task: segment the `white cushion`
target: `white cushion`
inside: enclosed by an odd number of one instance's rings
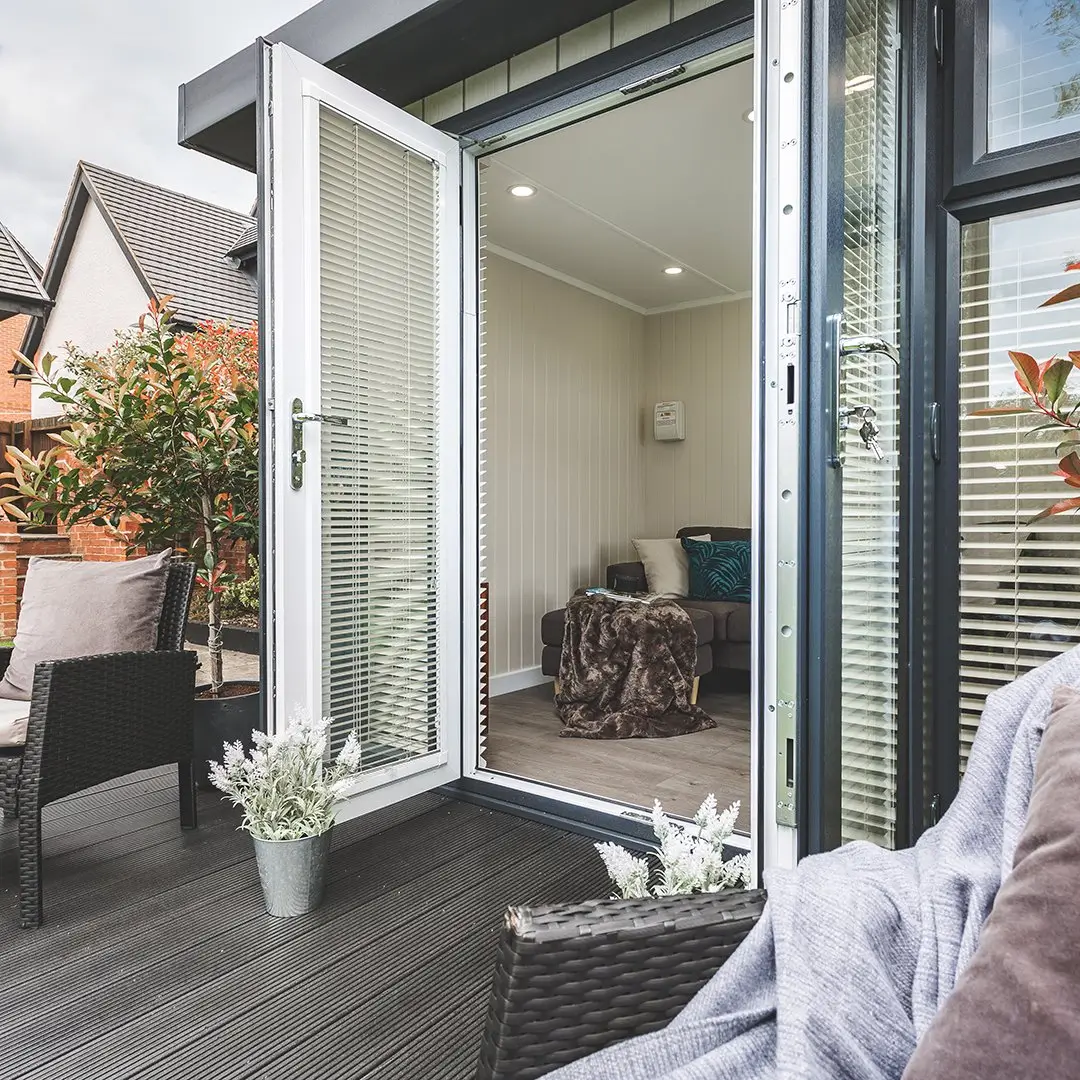
[[[0,747],[21,746],[25,744],[30,703],[26,701],[0,698]]]
[[[687,556],[679,538],[635,539],[633,543],[644,566],[649,592],[669,598],[685,598],[689,592],[689,573]],[[708,534],[690,539],[710,539]]]

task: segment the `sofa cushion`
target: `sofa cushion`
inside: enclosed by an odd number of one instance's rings
[[[27,724],[29,712],[29,702],[22,700],[6,699],[0,698],[0,747],[21,746],[25,744],[27,732]]]
[[[903,1075],[904,1080],[952,1080],[962,1077],[1014,1080],[1075,1076],[1080,1055],[1080,991],[1075,950],[1080,934],[1080,803],[1075,795],[1080,787],[1080,693],[1070,687],[1057,688],[1038,755],[1026,822],[1015,852],[1011,874],[1002,883],[971,960],[920,1041]]]
[[[713,632],[712,641],[717,642],[726,642],[730,640],[739,640],[730,638],[731,629],[729,624],[732,616],[744,609],[749,612],[749,605],[726,601],[685,600],[680,605],[692,613],[697,612],[708,615],[713,620]],[[748,636],[741,640],[749,640]]]
[[[35,557],[29,560],[11,659],[0,686],[0,698],[30,701],[35,668],[39,662],[113,652],[155,650],[165,595],[169,560],[173,552],[169,549],[149,557],[122,562],[74,562]]]
[[[689,594],[688,558],[682,542],[677,538],[659,539],[636,539],[632,541],[643,565],[649,591],[660,596],[676,599],[685,597]]]
[[[748,603],[751,597],[751,549],[749,541],[704,541],[691,537],[685,537],[680,541],[688,556],[689,574],[689,598],[697,600],[724,600]]]
[[[739,604],[729,615],[727,625],[727,641],[737,643],[749,643],[751,639],[751,604]]]

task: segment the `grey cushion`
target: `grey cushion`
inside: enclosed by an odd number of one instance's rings
[[[727,624],[727,641],[732,642],[749,643],[751,639],[751,606],[747,604],[741,604],[729,614]]]
[[[171,549],[152,556],[125,562],[69,562],[36,557],[29,560],[12,655],[7,671],[0,685],[0,698],[30,701],[35,667],[39,662],[104,653],[130,651],[151,651],[155,649],[166,589],[168,563],[172,553]]]
[[[748,615],[749,605],[731,601],[686,600],[679,603],[693,614],[694,610],[709,614],[713,620],[713,641],[723,642],[733,640],[749,641]],[[740,621],[746,611],[746,633],[742,639],[732,638],[729,624],[732,616],[737,613]]]
[[[0,747],[23,746],[26,740],[29,705],[26,701],[0,699]]]
[[[1035,778],[1026,822],[1015,853],[1012,871],[1001,886],[972,959],[918,1045],[903,1075],[904,1080],[956,1080],[961,1077],[1012,1080],[1076,1076],[1080,1052],[1080,981],[1077,977],[1077,944],[1080,940],[1080,821],[1080,693],[1070,687],[1058,687],[1036,762]]]

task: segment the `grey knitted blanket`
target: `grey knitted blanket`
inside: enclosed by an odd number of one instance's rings
[[[899,1079],[920,1037],[972,955],[1002,878],[1009,871],[1029,803],[1036,754],[1057,685],[1080,685],[1080,650],[1071,650],[988,697],[965,777],[949,812],[910,849],[892,853],[863,842],[805,859],[792,871],[775,870],[765,876],[769,899],[762,919],[736,953],[666,1029],[615,1046],[548,1075],[553,1080],[881,1080]]]

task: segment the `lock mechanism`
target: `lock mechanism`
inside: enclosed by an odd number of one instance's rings
[[[291,485],[294,490],[301,490],[304,478],[304,467],[307,455],[304,445],[304,424],[310,422],[326,423],[335,426],[346,427],[349,423],[348,418],[340,415],[304,412],[302,400],[294,397],[291,412],[291,451],[290,455],[291,475]]]

